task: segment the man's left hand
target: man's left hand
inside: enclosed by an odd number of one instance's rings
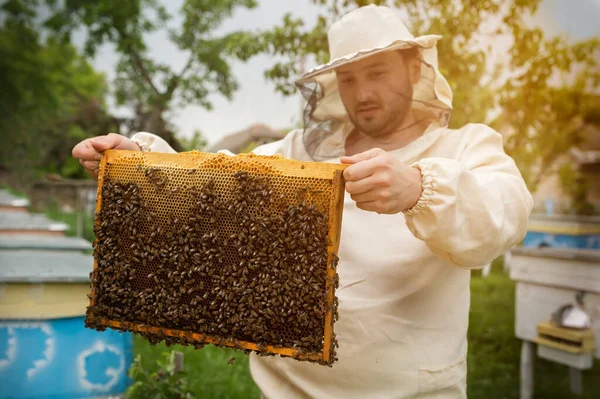
[[[351,164],[344,170],[343,175],[346,181],[346,189],[356,203],[358,208],[383,214],[395,214],[411,208],[417,203],[422,193],[422,179],[420,170],[405,164],[386,151],[376,148],[348,157],[342,157],[340,161],[344,164]]]

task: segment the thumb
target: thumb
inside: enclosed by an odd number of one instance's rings
[[[361,153],[355,154],[351,156],[345,156],[340,158],[340,162],[343,164],[353,164],[370,159],[374,158],[379,155],[386,152],[379,148],[374,148],[369,150],[368,150]]]
[[[122,139],[120,135],[114,134],[108,134],[110,135],[96,137],[91,140],[92,145],[96,151],[100,152],[111,149],[116,147],[120,144]]]

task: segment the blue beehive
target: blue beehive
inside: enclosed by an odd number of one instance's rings
[[[88,303],[89,275],[93,267],[93,259],[90,253],[91,245],[87,240],[64,236],[65,226],[47,219],[41,215],[32,215],[22,208],[11,210],[7,204],[10,197],[5,191],[0,194],[0,398],[88,398],[122,394],[130,383],[127,372],[132,362],[132,334],[108,330],[101,332],[85,328],[84,317]]]
[[[532,215],[523,245],[525,247],[546,247],[572,249],[600,250],[600,217],[561,215],[552,216],[542,215]]]

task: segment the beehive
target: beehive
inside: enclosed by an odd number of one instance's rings
[[[103,154],[98,175],[98,196],[95,229],[96,237],[90,299],[86,320],[88,327],[102,330],[107,327],[140,333],[151,342],[181,343],[201,347],[206,343],[256,352],[261,355],[279,355],[331,366],[336,359],[334,323],[337,318],[337,252],[339,245],[344,193],[343,165],[301,162],[273,156],[211,154],[196,152],[173,154],[109,150]]]

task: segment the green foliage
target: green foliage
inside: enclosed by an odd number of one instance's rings
[[[45,209],[43,209],[43,213],[50,219],[59,222],[67,224],[68,228],[66,232],[66,236],[76,236],[77,232],[77,225],[80,218],[82,223],[82,238],[91,242],[95,241],[94,226],[94,215],[87,214],[79,210],[72,212],[64,212],[56,203],[52,203]]]
[[[10,194],[16,196],[16,197],[20,197],[26,199],[27,199],[27,194],[24,192],[18,189],[16,189],[7,185],[3,184],[0,184],[0,189],[5,190]]]
[[[483,50],[475,51],[471,48],[475,39],[476,29],[484,24],[484,16],[497,11],[501,1],[479,2],[465,1],[460,3],[435,0],[418,1],[414,0],[393,2],[387,1],[312,0],[312,2],[325,7],[324,14],[319,16],[313,28],[303,32],[304,22],[300,19],[295,19],[289,14],[284,17],[282,25],[265,34],[267,45],[272,54],[284,56],[284,60],[276,64],[265,72],[265,76],[275,82],[277,88],[284,94],[294,93],[293,78],[299,74],[299,64],[295,61],[304,56],[314,57],[317,63],[323,63],[329,61],[327,34],[328,27],[343,14],[357,7],[372,4],[396,6],[409,16],[405,20],[409,28],[416,35],[431,32],[442,35],[444,39],[439,42],[438,51],[440,70],[448,79],[454,93],[454,102],[461,105],[453,112],[452,126],[461,126],[468,122],[483,122],[489,109],[493,104],[493,97],[491,89],[479,87],[485,73],[485,55]],[[466,7],[461,4],[467,2]],[[471,89],[478,86],[478,90]]]
[[[63,37],[68,38],[77,27],[84,27],[88,33],[85,45],[87,55],[93,55],[101,44],[113,43],[120,56],[115,83],[115,93],[118,104],[130,106],[136,110],[137,118],[134,129],[148,131],[162,136],[171,144],[178,148],[177,140],[167,128],[164,113],[175,106],[197,105],[211,110],[213,105],[208,96],[218,92],[230,100],[239,86],[230,69],[230,62],[234,59],[246,60],[261,51],[261,43],[253,32],[236,31],[218,36],[214,33],[237,8],[254,8],[257,4],[255,0],[185,0],[180,11],[182,25],[176,28],[167,24],[173,17],[158,0],[132,0],[124,3],[110,0],[94,1],[72,0],[64,3],[58,1],[53,8],[53,14],[46,24]],[[181,69],[175,70],[166,63],[158,62],[150,56],[148,49],[149,36],[160,31],[166,31],[170,40],[179,51],[187,55],[187,61]]]
[[[0,99],[0,129],[2,133],[0,141],[0,166],[18,171],[27,176],[34,177],[44,172],[64,173],[66,177],[82,177],[81,171],[73,167],[70,151],[77,142],[109,127],[112,121],[105,111],[104,95],[108,92],[104,76],[96,72],[83,56],[79,55],[74,47],[50,35],[42,40],[39,27],[36,23],[36,2],[12,0],[3,4],[0,8],[3,17],[0,21]]]
[[[182,151],[204,151],[206,148],[208,143],[206,139],[200,130],[195,130],[191,138],[179,138],[182,146]]]
[[[189,388],[197,398],[224,399],[237,398],[260,399],[260,392],[249,373],[249,358],[242,352],[227,348],[219,348],[208,345],[199,351],[189,346],[174,345],[168,349],[163,342],[153,346],[137,334],[134,337],[134,353],[141,356],[143,367],[150,373],[156,372],[159,368],[155,359],[160,359],[165,351],[174,350],[184,353],[184,370],[186,371]],[[232,364],[228,362],[232,357],[236,359]]]
[[[254,149],[260,145],[259,143],[255,141],[251,141],[244,147],[239,151],[240,154],[249,153],[253,151]]]
[[[600,97],[589,90],[600,83],[600,70],[597,63],[600,58],[600,40],[594,39],[571,45],[565,39],[560,37],[545,41],[540,30],[536,29],[527,30],[516,25],[513,29],[516,44],[511,51],[511,65],[518,73],[505,83],[501,90],[502,94],[499,102],[502,112],[492,125],[499,129],[513,133],[506,141],[507,150],[519,166],[531,188],[535,189],[544,177],[555,172],[554,165],[558,158],[573,146],[582,143],[581,134],[586,123],[594,123],[590,117],[600,102]]]
[[[129,386],[124,395],[125,399],[171,398],[175,399],[194,398],[194,394],[189,390],[188,375],[185,371],[175,371],[175,351],[170,352],[162,353],[165,359],[161,361],[157,361],[159,368],[152,372],[145,369],[142,365],[141,356],[137,355],[128,373],[133,380],[133,384]]]
[[[589,189],[589,179],[585,178],[579,171],[575,169],[571,163],[565,163],[558,168],[558,175],[562,190],[566,194],[571,198],[571,211],[576,214],[582,215],[594,213],[594,206],[589,202],[587,197]]]
[[[279,91],[288,95],[295,92],[292,80],[300,73],[298,60],[304,57],[314,58],[318,64],[328,61],[327,28],[343,14],[357,7],[372,4],[393,6],[406,16],[405,22],[414,35],[433,33],[444,36],[438,44],[439,69],[449,82],[454,94],[451,127],[459,127],[467,123],[486,123],[509,136],[505,142],[506,151],[515,159],[530,189],[534,192],[541,179],[554,171],[552,167],[557,158],[580,140],[579,133],[585,123],[600,125],[599,97],[590,91],[600,85],[600,42],[597,38],[572,44],[564,37],[546,38],[540,29],[527,27],[525,20],[536,11],[541,0],[493,0],[483,1],[461,0],[456,1],[436,0],[311,0],[324,8],[313,28],[307,29],[303,21],[287,14],[280,25],[264,35],[266,49],[282,59],[265,72],[265,76],[274,82]],[[492,44],[482,46],[483,41],[506,36],[513,45],[498,64],[494,64],[489,57]],[[495,26],[490,20],[499,21]],[[498,111],[493,118],[491,111]]]

